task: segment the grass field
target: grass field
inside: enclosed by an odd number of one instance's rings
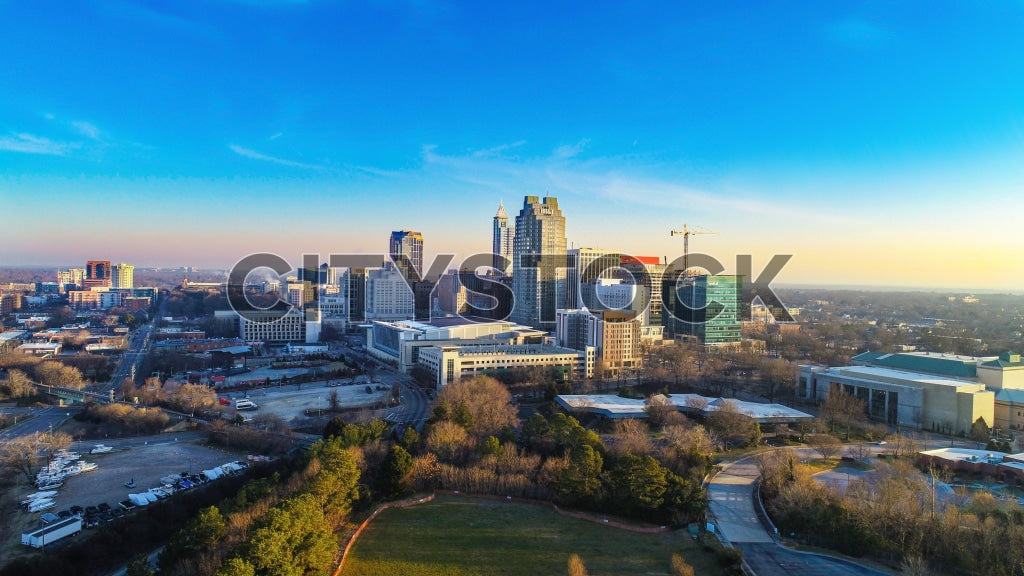
[[[715,576],[722,574],[713,552],[707,552],[683,530],[658,534],[641,534],[559,515],[546,506],[450,496],[438,496],[435,501],[407,508],[394,508],[383,511],[368,526],[357,541],[345,563],[341,576],[505,576],[566,575],[568,556],[574,552],[582,558],[590,576],[637,574],[646,575],[669,575],[671,553],[680,553],[695,569],[696,574]]]

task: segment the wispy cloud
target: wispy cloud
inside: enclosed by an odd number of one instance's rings
[[[560,146],[554,150],[552,156],[557,159],[567,159],[576,157],[583,151],[589,142],[589,139],[583,138],[575,144],[569,145],[564,145]]]
[[[283,132],[277,132],[269,137],[267,141],[272,141],[277,139],[283,136]]]
[[[72,121],[71,126],[80,134],[94,140],[100,140],[100,130],[94,124],[84,121]]]
[[[280,158],[261,153],[247,148],[233,144],[229,146],[232,151],[241,156],[252,159],[264,161],[286,166],[298,168],[319,170],[324,168],[321,166],[298,162]]]
[[[24,133],[16,133],[0,138],[0,150],[5,151],[45,155],[66,156],[72,151],[80,147],[80,143],[57,142],[46,138]]]
[[[478,157],[491,157],[500,155],[504,152],[509,150],[523,146],[527,142],[524,140],[520,140],[515,142],[499,145],[484,149],[473,151],[471,156]]]
[[[424,146],[421,151],[424,172],[505,195],[517,195],[525,190],[542,191],[553,195],[578,196],[619,204],[638,205],[676,210],[681,206],[689,206],[694,209],[740,213],[757,216],[818,217],[812,206],[794,205],[777,201],[769,194],[746,190],[737,190],[725,182],[709,185],[687,185],[685,176],[674,174],[671,168],[632,157],[601,157],[582,159],[577,155],[589,142],[582,140],[575,145],[559,147],[552,155],[521,158],[504,156],[483,156],[473,153],[462,155],[444,155],[433,145]]]

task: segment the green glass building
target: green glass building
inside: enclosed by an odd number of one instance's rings
[[[664,291],[665,313],[666,336],[676,338],[689,336],[697,339],[701,344],[711,346],[740,343],[741,339],[741,314],[742,277],[725,275],[714,276],[703,275],[685,278],[678,285],[674,278],[665,280]]]

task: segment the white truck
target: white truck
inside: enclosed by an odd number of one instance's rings
[[[47,525],[32,532],[22,533],[22,544],[37,548],[41,548],[46,545],[57,541],[65,537],[79,533],[82,528],[82,519],[77,517],[73,517],[68,519],[60,521]]]

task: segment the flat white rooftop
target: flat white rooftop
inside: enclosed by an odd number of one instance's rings
[[[902,380],[916,383],[943,386],[961,387],[965,386],[980,387],[979,383],[971,381],[951,378],[883,367],[853,366],[831,368],[826,372],[843,376],[861,376],[868,379],[875,377]]]
[[[920,452],[920,454],[936,457],[951,461],[979,462],[986,461],[994,463],[1000,463],[1009,455],[1005,453],[995,451],[954,447],[942,448]]]
[[[703,412],[711,412],[719,409],[722,404],[729,402],[734,404],[740,412],[754,419],[766,422],[776,420],[793,420],[812,419],[813,416],[783,405],[751,402],[734,399],[705,397],[697,394],[671,394],[667,396],[674,405],[684,408],[697,405],[704,404]]]
[[[647,414],[644,410],[645,400],[626,398],[614,395],[558,395],[555,400],[567,410],[582,410],[601,414],[613,418],[633,417],[638,418],[646,418]]]
[[[812,419],[813,416],[779,404],[768,404],[721,398],[712,398],[694,394],[673,394],[665,397],[680,411],[692,411],[699,407],[699,411],[704,413],[716,411],[725,402],[733,402],[740,412],[760,422],[789,422]],[[626,398],[614,395],[558,395],[555,400],[565,409],[596,413],[612,418],[646,418],[648,414],[644,411],[645,399]]]

